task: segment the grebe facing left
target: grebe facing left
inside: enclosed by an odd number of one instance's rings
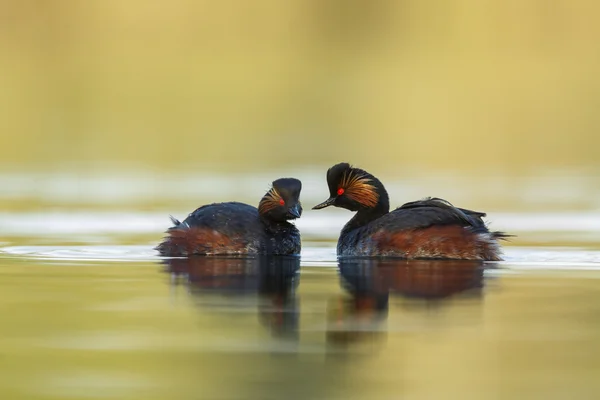
[[[337,246],[337,256],[386,256],[410,259],[443,259],[497,261],[502,260],[499,240],[510,236],[502,232],[490,232],[483,219],[485,213],[455,207],[450,203],[440,198],[431,198],[407,203],[390,212],[388,195],[382,183],[370,173],[346,163],[340,163],[327,170],[327,181],[330,193],[330,198],[312,209],[320,209],[330,206],[341,207],[357,213],[342,229]]]

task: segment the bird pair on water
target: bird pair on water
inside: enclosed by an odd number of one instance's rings
[[[495,261],[501,260],[501,251],[498,241],[509,236],[501,232],[490,232],[482,218],[487,214],[455,207],[443,199],[431,198],[407,203],[391,212],[388,195],[382,183],[370,173],[346,163],[333,165],[327,172],[327,181],[330,197],[312,209],[320,209],[330,206],[341,207],[357,213],[342,229],[337,246],[337,256],[384,256],[411,259],[445,259]],[[273,182],[272,187],[262,198],[257,208],[243,203],[231,202],[206,205],[197,209],[181,222],[173,218],[174,226],[167,231],[168,235],[156,248],[162,256],[218,255],[236,254],[245,255],[261,254],[282,255],[299,254],[301,248],[300,231],[288,221],[301,217],[302,211],[300,200],[301,182],[293,178],[282,178]]]

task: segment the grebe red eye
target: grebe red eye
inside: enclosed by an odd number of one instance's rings
[[[285,206],[285,201],[282,199],[280,199],[279,202],[279,204],[283,206],[284,204]]]
[[[339,188],[337,191],[337,195],[340,196],[343,194],[344,194],[344,190],[343,188]]]

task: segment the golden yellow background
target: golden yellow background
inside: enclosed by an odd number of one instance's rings
[[[600,92],[600,26],[597,22],[600,5],[593,1],[467,1],[259,1],[98,1],[59,0],[49,1],[0,2],[0,105],[1,157],[3,167],[43,169],[52,168],[100,169],[107,164],[165,169],[215,168],[236,171],[310,165],[328,166],[342,160],[401,173],[404,168],[447,169],[479,174],[526,174],[549,168],[576,168],[597,173],[599,164]]]

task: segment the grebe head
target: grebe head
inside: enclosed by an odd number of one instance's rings
[[[294,178],[282,178],[272,182],[272,187],[263,197],[260,202],[258,207],[259,213],[263,218],[274,221],[280,222],[300,218],[302,212],[302,208],[299,199],[302,186],[301,181]]]
[[[385,209],[384,212],[389,212],[389,201],[387,192],[381,182],[372,175],[361,169],[352,167],[349,163],[340,163],[331,167],[327,172],[327,182],[329,187],[330,195],[329,199],[313,207],[313,209],[321,209],[329,206],[333,206],[347,209],[353,211],[381,209]]]

